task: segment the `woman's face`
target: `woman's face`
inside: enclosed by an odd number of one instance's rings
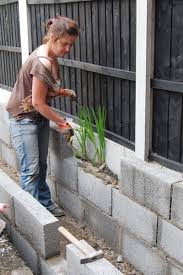
[[[71,48],[75,41],[77,37],[77,36],[64,35],[63,37],[56,40],[52,40],[52,51],[55,56],[60,57],[64,57],[71,49]]]

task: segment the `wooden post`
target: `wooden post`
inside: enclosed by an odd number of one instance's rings
[[[136,33],[136,118],[135,129],[135,152],[138,157],[143,160],[148,160],[150,149],[151,151],[152,135],[152,92],[150,86],[150,81],[153,75],[154,59],[154,37],[155,15],[155,0],[137,0],[137,8],[136,12],[137,18]]]
[[[25,0],[20,0],[18,1],[19,5],[19,9],[20,33],[21,44],[22,58],[22,64],[23,64],[29,55],[29,39],[28,22],[28,14],[27,1]]]

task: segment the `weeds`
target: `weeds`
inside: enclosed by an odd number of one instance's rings
[[[80,151],[76,152],[76,156],[78,156],[84,159],[89,159],[88,155],[87,154],[87,140],[91,141],[92,144],[94,149],[94,154],[92,159],[89,160],[91,160],[93,164],[100,163],[98,164],[103,164],[105,161],[105,130],[106,114],[106,110],[102,107],[98,107],[96,113],[95,113],[94,109],[86,107],[80,107],[79,118],[79,128],[75,129],[75,135],[77,139],[78,143],[80,147]],[[97,137],[95,134],[93,126],[93,122],[96,126]]]

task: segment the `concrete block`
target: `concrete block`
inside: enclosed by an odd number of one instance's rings
[[[157,215],[148,209],[140,205],[122,194],[120,194],[118,190],[114,189],[112,191],[112,217],[118,221],[121,225],[125,227],[135,235],[138,237],[143,239],[149,243],[153,245],[156,243],[157,218]]]
[[[52,177],[48,176],[47,175],[46,181],[50,189],[51,195],[52,200],[57,203],[57,198],[56,183],[55,181]]]
[[[32,271],[27,267],[21,267],[15,270],[11,271],[11,275],[33,275]]]
[[[59,184],[58,183],[57,189],[58,187],[58,204],[60,205],[67,210],[76,218],[83,220],[84,216],[84,212],[83,203],[80,197],[73,191],[68,190],[68,189],[63,186]]]
[[[18,251],[20,255],[35,274],[37,274],[38,270],[38,259],[36,251],[34,250],[30,244],[18,231],[15,227],[11,226],[11,238],[13,243]]]
[[[28,193],[24,192],[15,194],[14,198],[15,220],[16,225],[23,235],[24,234],[31,243],[36,250],[45,258],[53,256],[58,255],[59,251],[59,231],[58,233],[59,221],[54,216]]]
[[[169,222],[166,221],[161,218],[159,218],[158,224],[159,222],[158,231],[158,247],[164,251],[165,251],[166,254],[174,259],[181,264],[183,264],[183,248],[182,250],[183,244],[183,231]]]
[[[1,203],[5,203],[9,205],[9,207],[6,212],[5,215],[11,222],[13,225],[15,222],[15,218],[13,202],[13,196],[14,196],[18,193],[23,193],[23,190],[7,175],[3,172],[1,170],[0,175],[0,201]]]
[[[118,251],[119,249],[120,228],[119,224],[115,222],[115,220],[98,209],[90,204],[85,202],[85,222],[94,230],[98,233],[98,235],[105,239],[109,246]]]
[[[121,252],[124,258],[127,260],[145,275],[167,275],[166,271],[167,267],[166,258],[165,256],[161,254],[161,252],[154,248],[151,248],[147,246],[142,242],[134,237],[133,235],[126,231],[123,231],[122,240],[122,250]]]
[[[55,173],[54,176],[56,179],[67,187],[77,192],[78,190],[78,161],[76,158],[72,157],[64,159],[60,162],[59,170],[57,172],[52,170],[53,173]]]
[[[169,218],[170,211],[171,189],[172,184],[183,179],[181,173],[175,172],[171,170],[161,166],[159,164],[143,162],[143,161],[136,158],[126,159],[121,159],[120,191],[123,193],[131,197],[142,204],[166,218]]]
[[[167,258],[168,264],[168,269],[167,267],[168,271],[168,275],[183,275],[183,266],[178,265],[177,262],[176,262],[169,258]]]
[[[111,204],[112,194],[112,190],[111,186],[104,184],[104,182],[100,179],[89,173],[84,172],[82,168],[78,168],[78,183],[79,193],[86,199],[94,204],[107,214],[111,215]]]
[[[1,128],[0,135],[0,140],[1,140],[5,143],[10,146],[11,144],[10,131],[9,126],[4,124],[0,121],[0,130]]]
[[[183,182],[180,182],[173,185],[172,201],[171,214],[171,220],[179,226],[183,228]]]
[[[19,166],[19,162],[16,155],[16,151],[12,148],[8,146],[4,143],[1,143],[1,155],[3,160],[12,167],[16,170],[20,171]]]
[[[91,263],[86,264],[82,265],[80,263],[80,259],[87,257],[81,251],[72,244],[66,246],[66,255],[68,263],[68,271],[67,275],[105,275],[103,274],[110,275],[122,275],[122,273],[104,258],[98,260]],[[83,240],[81,240],[82,245],[83,245],[85,250],[88,251],[88,255],[94,252],[95,250],[87,243]]]
[[[60,256],[56,256],[56,257],[51,258],[47,260],[40,258],[40,274],[43,275],[67,275],[67,263],[65,259]]]

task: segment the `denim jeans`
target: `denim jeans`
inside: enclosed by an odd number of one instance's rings
[[[21,183],[22,189],[30,193],[35,198],[44,206],[49,210],[53,207],[53,203],[51,200],[51,196],[49,188],[46,182],[47,158],[48,151],[49,133],[49,121],[45,118],[41,118],[33,120],[26,118],[19,120],[10,117],[10,127],[12,140],[18,156],[20,161],[21,173]]]

